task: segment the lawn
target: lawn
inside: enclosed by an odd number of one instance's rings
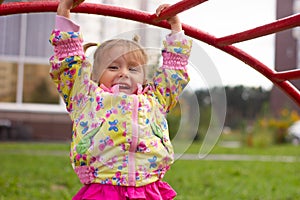
[[[174,187],[178,194],[176,200],[205,200],[210,199],[217,200],[221,199],[226,200],[240,199],[244,200],[287,200],[300,199],[300,192],[299,188],[300,184],[299,167],[300,162],[278,162],[236,161],[185,160],[177,160],[165,177],[165,180]],[[0,200],[41,200],[39,199],[56,200],[71,199],[81,186],[71,167],[68,156],[68,143],[0,143],[1,168],[0,173]],[[299,147],[287,145],[270,147],[265,149],[244,148],[230,149],[232,148],[217,147],[213,149],[212,153],[246,154],[279,155],[299,156]],[[193,144],[187,153],[197,153],[199,149],[199,144]]]

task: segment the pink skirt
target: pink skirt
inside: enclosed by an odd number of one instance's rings
[[[172,200],[176,195],[176,193],[168,183],[162,181],[158,181],[144,186],[139,187],[127,186],[120,186],[100,184],[91,184],[83,186],[79,192],[73,197],[73,200]]]

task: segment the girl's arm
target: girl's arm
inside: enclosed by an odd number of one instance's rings
[[[172,34],[177,33],[182,31],[182,26],[179,18],[176,14],[175,16],[171,17],[168,19],[167,20],[171,27]],[[171,5],[167,4],[163,4],[159,6],[156,10],[156,15],[159,16],[163,10],[169,7]]]
[[[70,11],[72,7],[73,3],[73,0],[60,0],[60,2],[58,6],[57,13],[57,15],[63,16],[69,19],[70,17]]]
[[[162,52],[163,60],[162,66],[157,70],[155,75],[153,79],[155,89],[154,90],[154,95],[156,95],[161,104],[164,108],[166,112],[173,108],[176,104],[179,96],[184,88],[189,82],[189,77],[186,68],[192,45],[192,40],[185,37],[184,33],[182,29],[181,23],[178,16],[175,16],[168,19],[167,20],[171,27],[172,33],[167,36],[164,42],[164,47]],[[166,8],[170,6],[167,4],[163,4],[156,9],[156,14],[158,15]]]
[[[55,29],[52,33],[50,37],[50,42],[54,47],[54,55],[50,59],[51,68],[50,69],[50,75],[58,90],[65,102],[67,109],[69,113],[76,114],[72,111],[78,110],[85,102],[83,99],[85,98],[87,92],[87,88],[92,88],[88,86],[90,84],[89,79],[91,68],[91,66],[85,58],[82,45],[83,41],[82,37],[79,31],[79,26],[74,23],[69,19],[70,15],[70,10],[73,5],[73,0],[61,0],[57,10],[56,22]]]
[[[70,10],[73,8],[77,6],[83,2],[85,1],[83,0],[60,0],[60,1],[57,11],[57,15],[63,16],[67,18],[70,18]]]

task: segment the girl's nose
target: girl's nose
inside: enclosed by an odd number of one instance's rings
[[[128,69],[127,68],[123,68],[120,72],[119,76],[121,77],[125,77],[128,78],[129,77],[128,73]]]

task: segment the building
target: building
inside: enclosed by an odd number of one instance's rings
[[[1,29],[0,36],[0,140],[9,137],[16,139],[49,140],[69,140],[71,133],[71,122],[60,98],[49,76],[49,58],[52,54],[53,50],[48,41],[51,32],[54,25],[55,13],[33,13],[29,14],[20,14],[0,17],[0,25]],[[159,49],[162,35],[160,28],[155,31],[146,31],[152,27],[148,25],[127,20],[97,15],[83,14],[72,14],[72,18],[81,25],[81,29],[84,35],[85,42],[103,41],[115,37],[124,37],[130,39],[136,34],[140,35],[142,40],[142,44],[151,49]],[[119,0],[87,0],[87,2],[91,2],[115,4],[119,6],[153,12],[158,2],[129,0],[125,1]],[[158,62],[158,56],[154,52],[151,57],[153,62]]]
[[[297,28],[291,29],[276,33],[275,38],[275,71],[283,71],[287,70],[296,69],[300,67],[299,57],[300,51],[300,38],[299,27]],[[281,110],[285,108],[290,109],[296,110],[300,111],[299,106],[284,93],[274,85],[271,92],[271,109],[275,115]],[[276,9],[277,20],[300,12],[300,0],[277,0],[277,11]],[[292,83],[300,90],[300,80],[293,80]]]

